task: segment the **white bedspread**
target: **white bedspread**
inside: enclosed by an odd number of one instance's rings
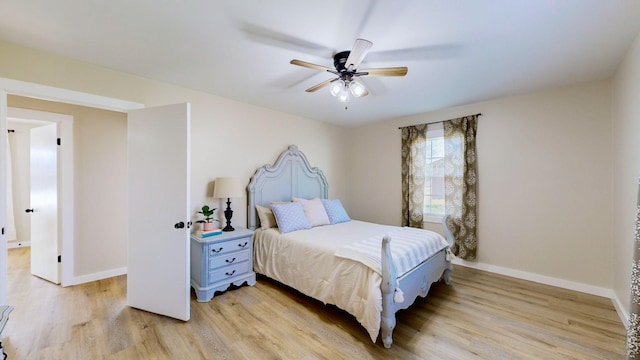
[[[401,228],[396,228],[385,233],[374,236],[352,243],[343,246],[337,249],[335,256],[349,259],[360,262],[367,266],[381,275],[381,250],[382,240],[385,235],[389,235],[392,241],[390,248],[392,257],[396,270],[397,277],[400,277],[439,251],[447,247],[448,244],[442,236],[434,232],[429,232],[421,229],[406,227]]]
[[[353,315],[369,333],[372,341],[376,341],[380,328],[380,313],[382,309],[381,278],[380,274],[359,262],[335,256],[336,250],[350,244],[384,234],[396,231],[398,227],[389,226],[352,220],[353,221],[332,225],[320,226],[307,230],[301,230],[281,235],[277,229],[257,230],[254,236],[254,270],[291,287],[306,295],[326,303],[335,305]],[[425,233],[436,234],[425,230],[419,230]],[[394,243],[393,237],[391,247]]]

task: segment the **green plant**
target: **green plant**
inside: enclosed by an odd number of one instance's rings
[[[211,223],[213,220],[212,214],[213,215],[216,209],[217,208],[211,208],[207,205],[204,205],[201,211],[197,211],[204,216],[204,220],[198,220],[197,223]]]

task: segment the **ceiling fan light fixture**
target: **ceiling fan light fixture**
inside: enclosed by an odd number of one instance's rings
[[[339,96],[339,100],[342,102],[348,102],[349,100],[349,91],[345,84],[345,87],[343,87],[342,92],[341,90],[338,96]]]
[[[337,80],[339,81],[334,81],[331,85],[329,89],[331,94],[334,96],[337,96],[341,94],[341,93],[345,88],[345,82],[342,80]]]
[[[408,70],[407,67],[370,68],[362,70],[358,70],[359,66],[367,54],[372,45],[372,42],[364,39],[356,39],[352,49],[336,53],[333,57],[335,70],[331,68],[295,59],[290,61],[291,64],[330,73],[337,76],[331,79],[328,79],[305,90],[307,92],[311,93],[328,86],[330,92],[334,97],[338,97],[341,102],[348,102],[350,97],[358,98],[368,96],[369,92],[365,85],[358,80],[360,77],[371,76],[405,76]]]
[[[366,91],[366,88],[360,83],[356,81],[354,81],[349,84],[349,89],[351,93],[354,97],[359,97],[363,95]]]

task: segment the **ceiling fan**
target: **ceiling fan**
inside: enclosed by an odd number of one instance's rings
[[[291,64],[331,73],[337,76],[333,79],[329,79],[307,89],[306,92],[314,92],[330,84],[330,88],[331,95],[339,97],[341,101],[345,102],[349,100],[350,95],[356,97],[362,97],[370,94],[366,88],[358,78],[368,76],[405,76],[408,71],[408,67],[377,68],[358,70],[358,67],[365,57],[373,43],[370,41],[362,39],[356,39],[354,44],[352,50],[339,52],[333,56],[335,69],[295,59],[290,61]]]

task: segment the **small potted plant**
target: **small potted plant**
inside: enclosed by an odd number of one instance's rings
[[[217,208],[210,208],[208,205],[204,205],[201,210],[202,211],[198,211],[198,213],[203,215],[205,219],[201,220],[198,220],[197,223],[202,223],[203,225],[203,231],[208,231],[213,230],[214,227],[213,222],[213,215],[216,209]]]

